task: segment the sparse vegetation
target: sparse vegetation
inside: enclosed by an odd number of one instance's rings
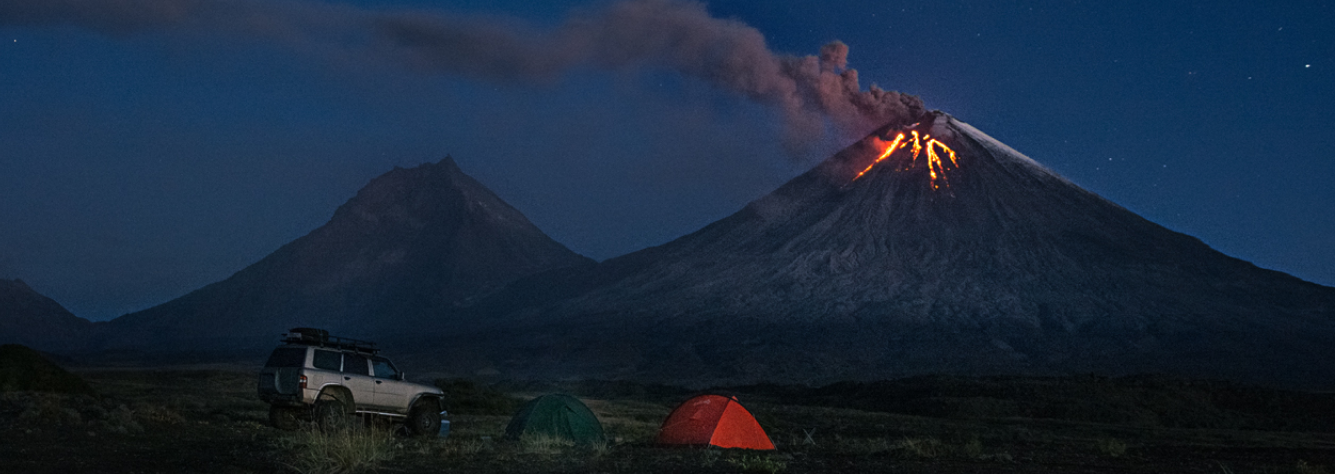
[[[740,456],[729,458],[726,462],[730,465],[745,473],[757,473],[776,474],[783,471],[787,468],[787,463],[776,456],[765,454],[752,454],[748,453]]]
[[[1299,460],[1296,464],[1296,470],[1298,474],[1328,474],[1331,472],[1324,467],[1325,466],[1310,464],[1303,460]]]
[[[443,458],[455,458],[468,457],[477,455],[485,450],[489,447],[489,443],[477,438],[463,439],[459,437],[455,437],[447,440],[440,443],[436,454]]]
[[[343,426],[336,429],[323,430],[311,429],[298,431],[278,439],[276,444],[285,453],[280,457],[282,464],[301,474],[329,474],[356,473],[375,469],[385,462],[395,458],[397,449],[402,448],[389,431],[359,426]]]
[[[560,454],[575,447],[575,443],[571,440],[559,437],[546,435],[526,435],[520,438],[519,444],[522,448],[522,452],[528,454],[551,455]]]
[[[792,403],[965,420],[1016,418],[1060,420],[1163,428],[1335,431],[1335,395],[1285,391],[1221,381],[1187,380],[1152,374],[1120,377],[1081,376],[1069,377],[984,377],[924,376],[881,382],[845,382],[817,388],[770,385],[737,387],[732,390]]]
[[[1127,446],[1126,443],[1120,440],[1111,438],[1104,438],[1097,440],[1096,445],[1098,452],[1111,457],[1119,457],[1125,454],[1127,450]]]
[[[113,399],[100,399],[85,395],[72,395],[37,392],[11,392],[0,395],[0,419],[9,418],[14,428],[21,428],[27,433],[38,431],[66,431],[79,430],[118,434],[143,433],[145,425],[149,426],[181,424],[185,420],[179,413],[166,406],[142,403],[137,403],[132,406]]]
[[[906,455],[912,457],[929,459],[938,457],[944,453],[945,449],[941,442],[937,439],[928,437],[929,438],[905,438],[898,443],[895,447]]]
[[[397,437],[386,419],[340,432],[280,431],[267,425],[267,406],[254,396],[253,373],[242,370],[109,370],[79,373],[101,396],[11,391],[0,395],[0,455],[14,472],[91,472],[99,465],[116,465],[136,472],[393,472],[406,474],[451,471],[493,474],[543,472],[659,473],[897,472],[1074,471],[1097,473],[1134,472],[1253,472],[1327,474],[1335,462],[1335,432],[1212,428],[1204,429],[1018,417],[926,416],[836,406],[848,400],[808,398],[797,388],[778,396],[734,390],[779,447],[777,452],[657,447],[652,444],[661,421],[689,392],[646,385],[638,390],[628,383],[607,384],[579,383],[556,389],[581,395],[603,423],[609,444],[590,448],[549,439],[501,440],[512,411],[481,407],[473,415],[450,408],[451,434],[447,439]],[[506,385],[461,385],[473,398],[490,389],[517,401],[540,391],[507,392]],[[640,395],[599,397],[577,392],[582,385],[601,393],[627,393]],[[1255,419],[1254,426],[1274,425],[1272,420]]]

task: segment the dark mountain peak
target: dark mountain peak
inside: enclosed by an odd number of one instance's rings
[[[525,216],[461,170],[451,158],[439,162],[395,169],[375,178],[336,211],[330,221],[229,278],[157,307],[117,319],[112,326],[154,328],[165,335],[164,325],[181,330],[206,327],[227,335],[273,334],[291,326],[314,326],[366,335],[414,331],[424,323],[436,324],[453,317],[458,309],[520,277],[564,266],[592,264],[591,260],[574,253],[539,230]]]
[[[437,163],[428,163],[412,168],[397,168],[374,179],[337,210],[329,223],[304,238],[313,250],[324,252],[329,250],[324,244],[345,245],[354,241],[363,254],[370,249],[378,249],[396,255],[395,259],[412,254],[428,259],[448,257],[455,267],[465,265],[485,273],[498,273],[501,280],[551,267],[582,263],[586,260],[549,238],[521,213],[459,168],[451,157]]]
[[[342,223],[416,230],[431,227],[458,225],[466,217],[511,228],[531,228],[531,223],[518,211],[507,204],[484,186],[463,172],[450,157],[436,163],[426,163],[413,168],[397,168],[374,179],[338,210],[331,222],[350,221]]]

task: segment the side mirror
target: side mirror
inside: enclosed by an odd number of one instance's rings
[[[406,374],[401,372],[396,375],[396,379],[400,381],[402,381],[406,380]]]

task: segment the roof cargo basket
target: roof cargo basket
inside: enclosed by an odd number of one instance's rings
[[[312,328],[292,328],[284,335],[283,342],[290,343],[306,344],[361,352],[374,355],[379,352],[374,342],[340,337],[330,336],[327,330]]]
[[[319,343],[328,341],[329,335],[327,330],[312,328],[299,327],[290,329],[286,336],[285,340],[289,342],[304,342]],[[293,341],[294,338],[301,341]]]

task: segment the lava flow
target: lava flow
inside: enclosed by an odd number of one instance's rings
[[[933,189],[939,189],[941,184],[950,187],[945,175],[946,165],[937,152],[938,148],[948,155],[951,168],[958,168],[957,158],[955,152],[945,144],[936,139],[932,139],[930,135],[921,135],[915,130],[910,131],[912,138],[912,158],[906,166],[897,171],[903,171],[911,169],[915,166],[919,155],[926,150],[927,163]],[[892,155],[898,150],[908,147],[910,141],[906,141],[906,135],[901,131],[879,157],[852,179],[855,181],[870,171],[878,164]]]

